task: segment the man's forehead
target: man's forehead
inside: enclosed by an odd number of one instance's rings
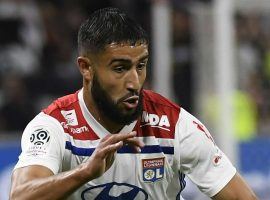
[[[111,43],[105,47],[104,51],[100,52],[97,56],[98,60],[103,61],[110,63],[113,61],[111,60],[121,60],[119,59],[125,60],[129,60],[132,62],[136,62],[139,60],[144,59],[148,57],[148,45],[144,43],[137,43],[133,45],[134,44],[126,43]]]
[[[112,43],[106,46],[105,47],[105,52],[109,53],[120,52],[130,51],[147,52],[148,52],[148,44],[142,43],[137,43],[133,44],[127,43]]]

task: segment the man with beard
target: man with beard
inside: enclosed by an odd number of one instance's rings
[[[114,8],[105,8],[95,12],[81,25],[78,36],[79,56],[77,60],[79,69],[83,78],[83,88],[75,93],[56,100],[33,119],[25,129],[22,138],[22,152],[13,173],[10,199],[82,199],[111,200],[182,199],[180,195],[185,186],[184,178],[186,174],[206,195],[218,200],[228,200],[235,199],[248,200],[257,199],[227,158],[215,144],[210,134],[201,122],[182,108],[156,93],[142,88],[146,77],[146,69],[148,58],[148,40],[147,35],[141,27],[119,10]]]

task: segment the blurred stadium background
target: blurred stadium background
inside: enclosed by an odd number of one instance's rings
[[[81,87],[81,78],[76,66],[76,40],[77,30],[82,20],[86,18],[89,13],[99,8],[110,6],[118,7],[124,10],[139,22],[149,32],[151,40],[151,59],[148,69],[148,79],[145,87],[156,90],[172,99],[200,119],[208,128],[218,144],[236,165],[238,169],[244,176],[261,200],[270,200],[270,12],[270,0],[135,0],[131,1],[121,0],[101,0],[97,1],[77,0],[0,0],[0,191],[0,200],[8,200],[8,195],[11,171],[20,152],[20,137],[25,126],[42,108],[58,97],[75,91]],[[209,199],[200,193],[189,180],[183,196],[191,200]]]

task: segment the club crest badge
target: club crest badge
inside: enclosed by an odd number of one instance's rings
[[[148,182],[154,182],[163,179],[164,175],[164,162],[165,158],[163,157],[161,158],[143,159],[142,160],[143,177],[143,181]]]

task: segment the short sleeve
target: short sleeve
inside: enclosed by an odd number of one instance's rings
[[[19,160],[14,169],[32,165],[40,165],[49,168],[56,175],[61,169],[64,152],[64,144],[65,140],[64,139],[63,130],[59,122],[55,119],[50,116],[43,113],[40,113],[28,124],[23,133],[21,141],[21,145],[22,151],[19,157]]]
[[[236,170],[227,157],[216,145],[210,133],[200,121],[183,109],[182,108],[180,115],[179,121],[177,125],[177,137],[179,142],[180,166],[180,171],[187,175],[191,180],[192,182],[196,184],[199,189],[208,196],[211,197],[218,193],[232,178],[235,174]]]

